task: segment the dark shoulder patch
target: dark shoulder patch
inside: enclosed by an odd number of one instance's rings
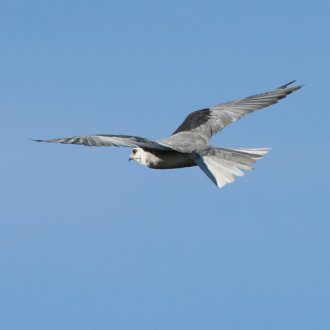
[[[183,131],[189,131],[202,125],[206,123],[210,117],[211,112],[209,108],[205,108],[207,109],[198,110],[191,113],[187,116],[183,122],[175,131],[172,135]]]

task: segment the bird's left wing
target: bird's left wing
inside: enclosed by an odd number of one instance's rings
[[[39,142],[55,143],[70,144],[75,144],[89,146],[104,146],[127,147],[137,147],[154,149],[161,150],[171,150],[171,148],[149,139],[135,136],[123,135],[116,135],[98,134],[96,135],[81,136],[77,136],[62,138],[58,138],[43,140],[33,140]]]

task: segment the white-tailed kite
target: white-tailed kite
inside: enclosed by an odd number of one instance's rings
[[[250,170],[257,159],[262,158],[270,149],[266,148],[256,149],[228,148],[217,148],[209,144],[210,138],[229,124],[254,111],[274,104],[303,86],[290,86],[294,81],[268,92],[217,105],[190,113],[170,137],[156,141],[145,138],[127,135],[120,135],[100,134],[85,136],[78,136],[35,141],[42,142],[72,144],[77,144],[89,146],[105,146],[128,147],[133,148],[129,158],[138,162],[150,168],[159,169],[169,169],[199,166],[205,173],[219,188],[234,181],[236,176],[244,176],[243,170]]]

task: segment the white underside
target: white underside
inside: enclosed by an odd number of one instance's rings
[[[200,167],[217,186],[221,188],[227,184],[235,181],[235,176],[243,176],[245,173],[241,170],[250,170],[254,167],[250,166],[257,160],[267,153],[270,149],[262,148],[264,149],[223,149],[219,148],[215,154],[213,150],[208,156],[208,154],[196,156],[195,160]]]

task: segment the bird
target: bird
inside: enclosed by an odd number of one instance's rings
[[[268,153],[271,148],[238,148],[216,147],[209,144],[209,139],[228,125],[236,121],[245,115],[274,104],[302,87],[302,85],[293,86],[294,80],[270,91],[205,108],[190,113],[176,130],[169,137],[159,140],[152,140],[147,138],[129,135],[101,134],[48,139],[44,140],[34,139],[34,141],[51,143],[74,144],[89,146],[105,146],[126,147],[133,148],[128,160],[133,160],[152,169],[172,169],[198,166],[218,188],[222,188],[227,184],[235,181],[235,177],[244,176],[244,170],[251,170],[254,163]]]

